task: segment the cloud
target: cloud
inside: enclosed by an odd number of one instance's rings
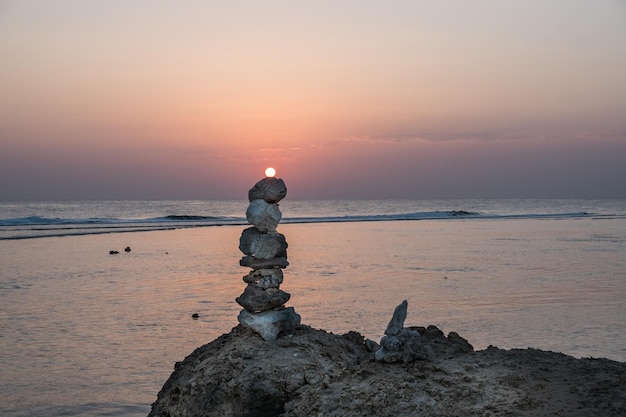
[[[558,131],[536,131],[510,130],[512,131],[492,132],[435,133],[403,134],[382,134],[355,136],[350,136],[328,141],[318,147],[323,148],[340,144],[395,144],[459,142],[487,142],[524,141],[530,143],[544,141],[554,141],[565,142],[578,139],[589,140],[626,140],[626,131],[617,130],[573,131],[564,130]]]

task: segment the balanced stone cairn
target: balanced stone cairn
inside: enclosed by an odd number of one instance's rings
[[[283,281],[283,269],[289,265],[286,250],[288,246],[284,236],[275,230],[282,216],[277,203],[286,196],[287,189],[282,179],[267,177],[258,182],[249,190],[248,197],[250,203],[246,213],[247,221],[253,225],[242,232],[239,248],[245,255],[240,261],[240,265],[253,269],[242,279],[248,284],[244,291],[236,300],[243,308],[238,316],[238,322],[255,330],[265,340],[275,340],[281,332],[288,333],[300,324],[301,318],[292,307],[285,307],[285,303],[289,300],[290,294],[281,290],[280,285]]]

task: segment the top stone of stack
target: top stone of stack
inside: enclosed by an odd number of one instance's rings
[[[258,182],[250,189],[248,194],[249,202],[260,199],[264,200],[271,204],[277,203],[285,197],[287,192],[286,185],[282,179],[271,177],[266,177]]]

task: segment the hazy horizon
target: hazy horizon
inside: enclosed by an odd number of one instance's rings
[[[552,198],[520,198],[516,197],[506,198],[455,198],[457,197],[443,198],[321,198],[317,199],[297,198],[286,197],[285,201],[300,202],[321,202],[325,201],[332,202],[366,202],[389,201],[423,201],[425,202],[450,201],[538,201],[621,201],[626,200],[626,198]],[[53,203],[76,203],[85,202],[89,203],[100,202],[193,202],[241,202],[248,203],[247,196],[241,196],[237,198],[226,198],[220,199],[216,198],[194,199],[108,199],[91,198],[71,199],[41,199],[37,198],[27,199],[0,199],[0,204],[23,203]]]
[[[288,185],[290,199],[303,199],[626,198],[626,3],[616,0],[555,0],[522,2],[393,0],[221,2],[34,0],[0,0],[0,200],[199,200],[242,199],[267,166],[274,166]]]

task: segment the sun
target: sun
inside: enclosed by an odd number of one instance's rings
[[[274,177],[276,174],[276,170],[272,167],[268,167],[267,169],[266,167],[265,173],[266,177]]]

